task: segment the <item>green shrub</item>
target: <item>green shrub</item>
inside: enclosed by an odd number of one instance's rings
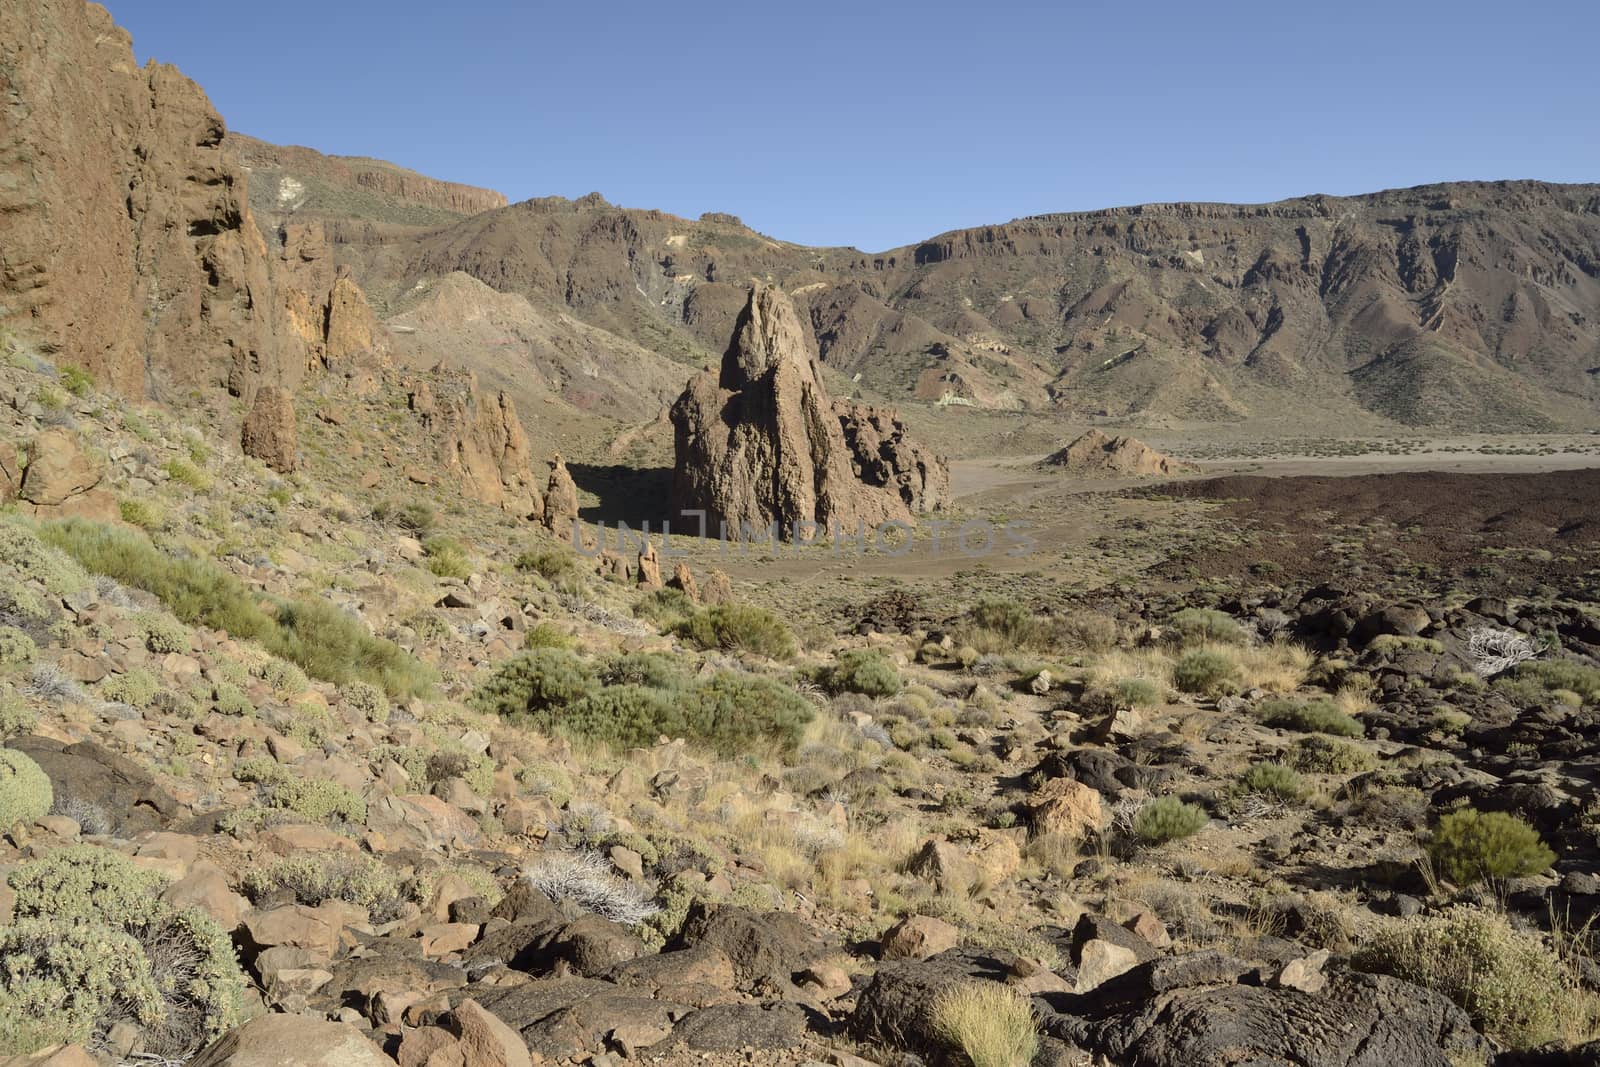
[[[540,713],[581,699],[596,688],[598,683],[592,668],[574,653],[565,649],[541,648],[525,652],[501,665],[490,678],[473,692],[467,703],[480,712],[505,716]]]
[[[272,786],[272,800],[273,806],[291,811],[310,822],[323,823],[336,819],[358,825],[364,825],[367,815],[366,802],[357,794],[334,782],[326,780],[288,777]]]
[[[1114,681],[1109,690],[1110,696],[1120,706],[1137,709],[1148,709],[1162,705],[1165,695],[1162,688],[1156,681],[1141,677],[1126,677]]]
[[[0,519],[0,566],[43,583],[48,594],[58,597],[82,591],[92,586],[92,580],[84,568],[69,554],[46,542],[32,525],[13,519]],[[43,618],[49,615],[47,607],[36,599],[31,603],[16,602],[17,608],[32,617]]]
[[[1588,667],[1570,660],[1550,659],[1525,661],[1517,665],[1514,677],[1516,681],[1535,684],[1547,692],[1567,691],[1576,694],[1587,704],[1600,703],[1600,669]]]
[[[423,544],[427,569],[436,576],[445,578],[464,579],[470,575],[473,569],[464,547],[453,539],[442,536],[433,536],[426,539]]]
[[[1350,775],[1368,771],[1376,767],[1376,759],[1365,749],[1345,741],[1318,735],[1311,735],[1300,739],[1291,758],[1294,765],[1298,770],[1316,773]]]
[[[1240,673],[1237,664],[1223,652],[1210,649],[1196,649],[1185,652],[1173,667],[1173,685],[1181,691],[1198,695],[1213,696],[1223,695],[1238,690]]]
[[[0,834],[19,823],[31,823],[49,812],[53,802],[52,786],[49,778],[30,757],[19,751],[0,748]]]
[[[197,491],[205,491],[211,488],[213,481],[209,473],[188,460],[174,457],[163,464],[162,468],[172,480]]]
[[[1525,877],[1543,872],[1555,862],[1555,855],[1542,841],[1534,828],[1516,816],[1500,812],[1482,812],[1469,807],[1442,815],[1427,845],[1428,853],[1439,875],[1458,885],[1469,885],[1488,878]]]
[[[902,682],[899,672],[889,660],[876,650],[866,649],[851,649],[840,653],[835,663],[821,672],[820,681],[833,692],[854,692],[873,697],[889,697],[900,691]]]
[[[1303,702],[1287,699],[1272,699],[1261,702],[1255,710],[1263,724],[1310,733],[1318,733],[1344,737],[1363,737],[1364,729],[1360,721],[1345,713],[1332,700],[1318,700]]]
[[[340,702],[370,722],[383,723],[389,720],[391,708],[387,696],[379,687],[362,681],[353,681],[341,687],[339,691]]]
[[[692,737],[724,755],[747,754],[775,745],[783,752],[793,752],[815,712],[811,703],[791,688],[772,679],[738,672],[720,671],[695,690],[694,731]]]
[[[153,1029],[166,1021],[168,1009],[152,975],[149,960],[139,943],[128,934],[107,926],[32,917],[0,928],[0,1054],[23,1054],[61,1043],[87,1044],[102,1038],[113,1023],[125,1019]]]
[[[692,701],[686,700],[683,695],[637,685],[626,684],[605,687],[550,715],[546,729],[554,728],[565,733],[622,747],[653,745],[660,736],[681,737],[689,735]]]
[[[0,739],[27,734],[32,731],[37,722],[37,714],[21,696],[8,685],[0,685]]]
[[[374,518],[381,522],[388,522],[418,536],[426,536],[436,526],[437,518],[434,508],[419,499],[400,502],[386,500],[378,504],[374,509]]]
[[[782,660],[791,658],[797,650],[793,635],[774,614],[760,607],[738,604],[719,604],[696,612],[674,627],[674,632],[701,648],[740,651]]]
[[[8,881],[15,892],[14,915],[18,918],[42,917],[71,922],[99,922],[125,929],[146,927],[158,919],[167,906],[158,899],[168,880],[157,872],[139,867],[120,853],[90,845],[75,845],[49,853],[46,857],[13,870]]]
[[[243,717],[252,717],[255,712],[255,707],[248,694],[243,688],[226,681],[219,681],[212,688],[212,699],[215,709],[219,714]]]
[[[554,580],[577,569],[577,558],[571,550],[551,548],[529,550],[519,555],[514,562],[514,566],[517,571],[525,573],[536,573],[548,580]]]
[[[960,628],[960,640],[983,653],[1001,653],[1024,649],[1043,650],[1053,646],[1053,636],[1048,622],[1017,601],[1003,598],[985,598],[968,610],[966,621]]]
[[[188,628],[166,614],[155,612],[141,612],[134,615],[132,621],[148,649],[157,653],[187,653],[192,648],[192,635]]]
[[[29,635],[17,627],[0,625],[0,669],[14,669],[27,666],[32,663],[37,653],[37,645]]]
[[[1353,963],[1362,970],[1392,975],[1445,995],[1465,1010],[1485,1033],[1513,1050],[1542,1045],[1559,1035],[1562,1010],[1572,1002],[1573,984],[1555,957],[1535,936],[1515,931],[1503,916],[1487,910],[1464,905],[1385,924],[1358,952]]]
[[[1244,643],[1248,634],[1237,621],[1226,613],[1212,609],[1188,608],[1177,612],[1169,620],[1169,626],[1183,643],[1211,642],[1235,645]]]
[[[695,604],[681,589],[665,587],[650,592],[640,599],[634,608],[634,614],[665,630],[675,627],[695,613]]]
[[[1305,795],[1307,789],[1304,781],[1298,773],[1291,768],[1274,763],[1264,762],[1253,765],[1240,777],[1240,786],[1247,792],[1269,796],[1288,802],[1299,800]]]
[[[678,656],[657,652],[617,654],[602,660],[597,669],[598,678],[605,685],[636,685],[679,692],[689,687],[692,680],[683,660]]]
[[[325,601],[279,601],[269,613],[249,588],[229,573],[202,559],[167,556],[142,534],[73,518],[41,526],[40,538],[63,551],[88,570],[154,594],[179,619],[188,625],[223,630],[236,639],[257,641],[270,652],[301,667],[319,679],[337,684],[358,680],[373,682],[398,700],[428,690],[433,673],[394,644],[371,636],[362,623]]]
[[[148,1052],[182,1058],[240,1020],[244,984],[228,936],[213,921],[198,912],[176,909],[159,899],[167,879],[110,850],[83,845],[62,849],[12,872],[17,926],[36,931],[33,943],[58,960],[75,959],[73,967],[58,972],[69,989],[102,989],[97,983],[98,965],[85,971],[76,958],[51,951],[49,942],[66,930],[83,931],[97,944],[115,944],[117,957],[127,965],[118,974],[129,990],[142,989],[141,975],[150,975],[158,996],[154,1026],[146,1030]],[[14,980],[27,972],[0,966],[1,994],[61,1002],[54,989]],[[102,997],[98,1007],[75,1017],[80,1025],[86,1016],[94,1034],[121,1016],[104,1013]],[[78,944],[70,936],[64,944]]]
[[[159,681],[150,671],[140,668],[120,674],[108,676],[101,684],[99,691],[101,698],[109,702],[126,704],[139,709],[146,709],[152,706],[160,689]]]
[[[314,907],[328,900],[339,900],[364,908],[373,922],[384,923],[397,918],[404,902],[403,881],[399,873],[375,857],[342,853],[324,853],[285,857],[248,872],[242,882],[242,890],[255,903],[276,890],[286,889],[292,892],[297,903]]]
[[[1133,827],[1135,834],[1147,844],[1157,845],[1191,836],[1206,826],[1210,818],[1203,808],[1172,796],[1164,796],[1151,801],[1141,808],[1134,820]]]
[[[62,386],[71,394],[76,397],[82,397],[92,390],[94,384],[92,376],[88,371],[80,367],[68,365],[59,368],[59,380]]]
[[[165,510],[156,502],[141,498],[125,498],[119,501],[119,512],[123,521],[146,530],[154,530],[162,528],[166,521]]]
[[[524,649],[548,648],[571,649],[577,647],[577,639],[563,631],[553,623],[547,621],[539,623],[527,632],[524,639]]]

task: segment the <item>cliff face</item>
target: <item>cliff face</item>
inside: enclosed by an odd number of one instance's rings
[[[244,394],[264,381],[292,386],[304,372],[307,354],[287,327],[267,248],[250,217],[243,173],[228,149],[224,124],[200,88],[169,65],[136,66],[129,37],[102,7],[77,0],[33,0],[0,5],[0,102],[5,118],[0,153],[0,325],[39,338],[61,363],[84,366],[103,385],[129,396],[162,395],[169,385],[222,384]]]
[[[306,181],[316,180],[349,190],[369,192],[375,198],[463,216],[506,206],[508,200],[500,193],[474,186],[435,179],[380,160],[325,154],[304,146],[280,146],[235,132],[231,137],[247,170],[264,173],[264,186],[277,193],[282,189],[286,204],[307,193]],[[298,194],[293,185],[301,186]],[[294,184],[283,188],[286,181]]]

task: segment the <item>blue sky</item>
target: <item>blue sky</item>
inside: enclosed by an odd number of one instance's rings
[[[219,4],[212,0],[107,0],[115,18],[133,32],[138,56],[175,63],[204,86],[231,127],[273,141],[388,159],[434,176],[494,187],[512,198],[599,191],[613,202],[689,215],[723,210],[780,239],[882,250],[949,230],[1032,214],[1163,200],[1261,201],[1314,192],[1346,194],[1439,180],[1513,178],[1600,182],[1600,2],[1487,2],[1217,3],[871,3],[529,3],[512,0],[276,0],[269,4]]]

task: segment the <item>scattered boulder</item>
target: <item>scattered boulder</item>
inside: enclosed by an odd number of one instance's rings
[[[190,1061],[191,1067],[394,1067],[394,1061],[349,1023],[321,1021],[301,1015],[269,1014],[253,1019],[223,1036]]]
[[[1089,476],[1149,476],[1178,474],[1186,469],[1182,464],[1136,439],[1124,436],[1111,437],[1096,429],[1090,429],[1042,462],[1047,466],[1061,468],[1077,474]]]
[[[119,515],[116,497],[101,485],[104,475],[103,467],[85,451],[76,432],[53,426],[39,432],[20,450],[11,442],[0,443],[0,503],[17,500],[34,516],[40,518],[82,517],[98,521],[115,521]]]
[[[935,917],[923,915],[912,915],[902,920],[884,934],[882,940],[882,954],[884,959],[899,959],[904,958],[925,959],[955,947],[961,938],[957,927]]]

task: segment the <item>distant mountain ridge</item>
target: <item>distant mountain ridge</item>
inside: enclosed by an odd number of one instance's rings
[[[753,279],[780,284],[796,297],[824,362],[888,398],[1157,423],[1319,417],[1485,431],[1588,427],[1600,414],[1600,186],[1517,181],[1446,183],[1352,197],[1312,196],[1262,205],[1162,204],[1043,216],[952,232],[882,254],[795,245],[765,237],[722,214],[694,220],[611,205],[599,197],[529,201],[481,213],[404,241],[350,242],[345,249],[370,289],[396,291],[459,270],[497,289],[555,306],[649,348],[714,358]]]

